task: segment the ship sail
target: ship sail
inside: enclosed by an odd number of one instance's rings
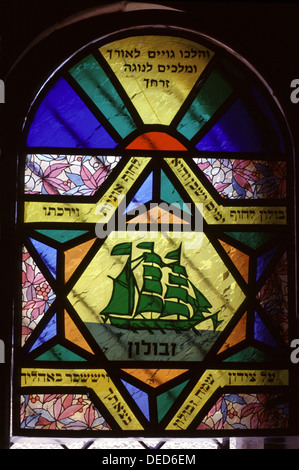
[[[113,281],[112,295],[108,304],[101,313],[106,323],[109,319],[112,325],[137,331],[139,329],[168,329],[181,330],[194,329],[196,325],[208,319],[212,319],[214,330],[222,322],[218,320],[218,312],[214,314],[205,316],[204,313],[210,314],[211,305],[206,298],[189,279],[185,267],[180,264],[181,252],[181,245],[175,250],[168,252],[164,257],[169,263],[164,262],[159,254],[154,252],[154,242],[141,242],[136,246],[144,252],[132,261],[132,242],[115,245],[110,255],[128,255],[128,258],[120,274],[115,279],[110,276]],[[142,277],[143,282],[140,291],[135,278],[134,271],[142,263],[143,270]],[[163,275],[165,268],[168,276]]]
[[[182,316],[189,320],[190,316],[190,312],[189,309],[187,305],[183,303],[176,302],[169,300],[165,300],[164,306],[163,310],[161,314],[161,318],[165,318],[166,317],[175,315],[176,316]]]
[[[161,312],[163,308],[163,300],[161,297],[151,294],[152,293],[141,292],[138,301],[138,303],[135,315],[145,313],[161,313]]]
[[[152,244],[144,242],[138,245],[139,248],[151,249],[151,253],[145,252],[143,254],[143,284],[141,289],[135,314],[135,316],[144,313],[161,313],[163,309],[163,301],[162,294],[163,290],[161,282],[162,274],[162,268],[164,264],[162,258],[157,254],[153,252],[153,241]]]
[[[124,242],[126,243],[121,243],[114,246],[111,252],[111,256],[119,256],[128,255],[129,257],[124,267],[119,275],[115,278],[109,276],[113,282],[112,296],[108,304],[101,313],[107,321],[111,314],[130,316],[133,308],[134,308],[134,300],[135,296],[136,282],[131,269],[131,264],[132,242]]]

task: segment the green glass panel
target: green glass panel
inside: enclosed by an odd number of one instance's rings
[[[155,293],[162,295],[162,286],[160,282],[157,280],[144,278],[144,284],[143,289],[148,292]]]
[[[115,278],[111,278],[113,281],[113,289],[112,296],[108,304],[101,314],[106,316],[108,319],[109,313],[116,313],[122,315],[127,315],[132,314],[134,306],[134,293],[135,285],[133,276],[131,274],[131,270],[130,261],[129,259],[119,275]]]
[[[144,276],[151,276],[153,279],[157,280],[161,280],[162,276],[162,270],[154,266],[149,265],[145,265],[143,266],[144,272]]]
[[[76,238],[88,232],[87,230],[36,230],[37,232],[42,234],[61,243],[63,243]]]
[[[162,318],[172,315],[176,315],[183,316],[188,319],[189,319],[190,315],[190,311],[187,305],[180,303],[167,300],[166,300],[164,304],[163,311],[161,315],[161,319]]]
[[[166,414],[177,398],[185,387],[186,385],[189,381],[186,381],[181,384],[162,394],[157,397],[157,405],[158,421],[160,422]]]
[[[163,300],[159,297],[150,294],[142,293],[139,298],[139,300],[137,308],[137,313],[150,312],[158,312],[158,313],[162,312],[163,306]]]
[[[35,360],[40,361],[85,361],[87,360],[83,358],[75,353],[60,345],[55,345],[50,349],[36,358]]]
[[[178,192],[174,187],[168,178],[163,171],[162,169],[161,172],[161,192],[160,194],[161,200],[166,202],[169,204],[176,204],[176,207],[178,207],[182,210],[190,214],[192,214],[191,213],[186,204]]]
[[[170,285],[168,287],[167,285],[167,290],[165,296],[167,299],[172,298],[179,299],[185,302],[188,302],[188,291],[181,287],[178,287]]]
[[[175,275],[174,275],[171,273],[169,273],[169,283],[177,285],[181,285],[187,287],[188,287],[188,280],[186,278]]]
[[[147,263],[155,263],[162,267],[163,266],[163,262],[161,258],[158,254],[154,253],[149,253],[145,252],[143,256],[144,256],[144,261]]]
[[[223,362],[252,362],[250,361],[262,362],[273,359],[272,357],[265,352],[257,349],[253,347],[248,347],[238,353],[235,354],[224,360]]]
[[[256,232],[226,232],[226,234],[242,243],[247,246],[253,249],[257,249],[258,248],[276,236],[276,233]]]
[[[231,94],[233,90],[232,86],[227,81],[220,70],[218,69],[212,71],[185,115],[176,129],[186,137],[186,138],[191,139],[210,119],[219,108]]]
[[[69,70],[69,72],[89,97],[114,127],[123,139],[136,128],[134,122],[121,98],[108,77],[98,62],[93,55],[89,55]]]

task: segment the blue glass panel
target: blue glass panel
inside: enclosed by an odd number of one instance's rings
[[[132,199],[125,212],[129,212],[135,209],[142,204],[145,204],[153,199],[153,173],[152,171],[140,188]]]
[[[141,390],[127,382],[123,380],[122,381],[123,383],[138,406],[144,415],[147,419],[149,422],[149,408],[148,397],[147,393]]]
[[[261,111],[265,116],[265,118],[269,120],[269,123],[272,127],[276,134],[278,138],[280,150],[284,153],[285,153],[285,149],[284,140],[279,125],[268,104],[265,99],[257,88],[253,86],[252,88],[252,92],[255,99]]]
[[[279,138],[272,126],[260,110],[256,106],[254,118],[248,109],[239,98],[219,120],[205,136],[200,140],[196,146],[198,150],[213,151],[248,152],[256,153],[259,152],[279,152],[280,148],[280,143]]]
[[[27,146],[70,147],[82,148],[86,147],[113,148],[117,145],[91,112],[71,87],[62,77],[53,86],[41,103],[36,113],[29,131],[27,141]]]
[[[257,313],[255,311],[254,332],[254,339],[255,339],[271,346],[276,347],[277,347],[277,344],[261,319]]]
[[[45,264],[53,276],[56,278],[57,256],[57,250],[43,243],[38,241],[31,238],[30,239],[30,240]]]
[[[29,352],[33,351],[35,349],[55,336],[56,336],[57,332],[57,324],[56,313],[51,319],[40,335],[31,348]]]
[[[256,279],[258,280],[263,273],[267,267],[273,256],[278,248],[276,247],[272,249],[258,258],[257,257],[257,262]]]

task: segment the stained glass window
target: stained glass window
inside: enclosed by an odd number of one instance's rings
[[[293,149],[284,117],[266,85],[248,65],[223,46],[196,33],[182,29],[150,27],[117,32],[94,41],[63,63],[44,83],[28,111],[24,128],[24,148],[20,155],[19,234],[20,267],[16,308],[13,425],[15,435],[38,436],[111,436],[192,437],[280,433],[291,432],[294,423],[292,381],[288,347],[294,316],[293,186],[292,181]]]

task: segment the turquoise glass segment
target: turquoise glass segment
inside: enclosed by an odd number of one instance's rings
[[[183,118],[176,129],[189,140],[194,137],[197,132],[205,125],[219,108],[233,92],[233,88],[224,77],[220,70],[213,70],[202,87]]]
[[[122,138],[124,138],[136,129],[135,123],[120,96],[103,69],[93,55],[89,55],[69,70],[69,72],[76,81],[114,128]]]
[[[161,200],[167,202],[167,203],[176,206],[174,207],[179,207],[180,209],[181,210],[190,214],[192,214],[191,213],[187,205],[183,200],[179,193],[178,192],[174,187],[168,178],[163,171],[162,169],[161,171],[161,187],[160,194]]]

